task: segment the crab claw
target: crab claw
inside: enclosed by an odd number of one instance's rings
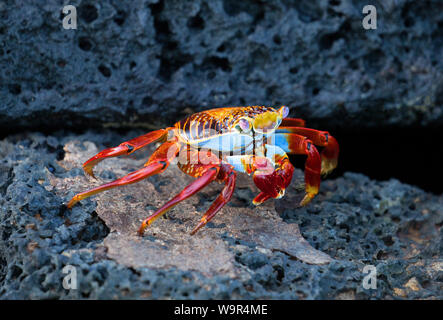
[[[258,205],[270,198],[275,198],[277,199],[283,197],[285,193],[285,190],[291,181],[294,169],[293,165],[289,161],[286,156],[276,163],[276,169],[269,167],[270,162],[268,162],[266,167],[257,166],[257,169],[254,174],[253,179],[256,186],[262,191],[259,195],[254,198],[253,203],[256,205]]]

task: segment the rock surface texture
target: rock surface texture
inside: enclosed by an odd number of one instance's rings
[[[443,198],[439,188],[432,189],[433,194],[395,180],[377,181],[350,171],[362,167],[372,177],[417,176],[440,184],[434,177],[441,169],[441,161],[432,151],[440,146],[443,117],[443,1],[386,0],[372,1],[377,10],[377,30],[365,30],[362,25],[364,0],[269,1],[259,0],[133,0],[69,0],[78,10],[77,30],[65,30],[62,26],[64,0],[0,0],[0,299],[134,299],[443,299]],[[85,177],[80,165],[101,149],[115,146],[150,129],[167,127],[189,114],[209,108],[237,105],[290,106],[290,116],[304,118],[310,127],[330,131],[341,142],[341,167],[321,184],[320,194],[305,208],[296,207],[303,195],[303,172],[297,169],[291,186],[284,198],[256,207],[250,202],[258,192],[250,177],[241,174],[232,200],[211,222],[194,236],[188,235],[222,188],[216,182],[172,210],[147,229],[143,238],[135,235],[140,222],[193,180],[172,166],[161,175],[81,201],[70,211],[63,205],[75,194],[141,168],[154,146],[131,156],[105,160],[96,167],[98,181]],[[63,288],[64,268],[70,265],[77,271],[78,289]],[[376,289],[365,287],[365,266],[376,266]]]
[[[99,299],[134,298],[234,299],[239,298],[329,299],[408,298],[442,299],[443,262],[442,251],[443,199],[397,181],[375,182],[360,174],[347,173],[342,177],[323,181],[319,194],[309,206],[300,209],[295,206],[302,195],[300,184],[303,180],[302,172],[297,170],[291,187],[284,198],[256,208],[250,203],[256,192],[249,177],[241,176],[232,201],[208,225],[192,237],[188,234],[221,189],[217,182],[178,206],[148,228],[143,239],[135,234],[141,220],[181,189],[191,180],[172,166],[164,173],[133,185],[108,191],[79,203],[70,211],[62,205],[76,193],[132,171],[143,165],[150,150],[128,157],[109,159],[96,166],[98,181],[85,178],[80,164],[100,149],[135,136],[141,132],[132,132],[125,134],[89,132],[81,135],[57,133],[47,136],[38,133],[14,135],[0,141],[0,208],[0,298],[95,298]],[[68,265],[75,266],[78,277],[78,290],[67,290],[62,287],[63,268]],[[367,289],[363,287],[365,265],[377,267],[377,289]]]
[[[393,0],[375,1],[378,17],[376,30],[365,30],[362,26],[364,0],[290,1],[223,0],[201,1],[140,0],[125,2],[114,0],[93,1],[77,0],[69,2],[77,7],[78,30],[65,30],[62,26],[64,0],[37,1],[8,0],[0,2],[0,125],[3,131],[17,131],[23,128],[75,128],[119,124],[162,127],[189,113],[213,107],[236,105],[287,105],[292,108],[291,115],[307,118],[312,125],[329,129],[345,125],[358,128],[396,125],[435,126],[443,124],[443,62],[442,58],[443,3],[439,1],[421,1]]]

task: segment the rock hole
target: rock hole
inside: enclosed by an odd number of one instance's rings
[[[65,156],[65,151],[62,145],[59,145],[56,150],[56,159],[59,161],[63,160]]]
[[[298,72],[298,68],[297,67],[294,67],[290,68],[289,72],[293,74],[297,74]]]
[[[57,65],[60,67],[62,67],[62,68],[66,66],[66,61],[62,59],[61,59],[57,61]]]
[[[285,275],[284,270],[281,266],[274,266],[273,268],[276,273],[276,277],[277,281],[281,283]]]
[[[175,72],[183,66],[191,61],[192,57],[188,54],[184,54],[179,50],[177,42],[171,39],[171,31],[168,22],[165,20],[161,19],[161,12],[163,11],[164,5],[162,0],[157,3],[149,6],[154,17],[154,25],[156,32],[156,40],[162,44],[163,44],[162,51],[159,57],[160,59],[160,67],[157,76],[165,82],[169,82]]]
[[[281,45],[282,41],[280,36],[278,35],[274,35],[273,40],[274,43],[278,45]]]
[[[8,86],[9,92],[14,95],[19,95],[22,91],[21,86],[18,84],[12,84]]]
[[[111,70],[102,64],[101,63],[98,67],[98,69],[102,75],[108,78],[111,76]]]
[[[126,12],[122,10],[118,10],[113,20],[117,25],[122,26],[124,24],[126,17]]]
[[[343,36],[338,33],[330,33],[332,34],[327,34],[322,36],[319,41],[319,48],[322,50],[327,50],[331,48],[334,42],[341,38]]]
[[[403,18],[403,23],[406,28],[408,28],[412,27],[415,23],[414,19],[411,17],[410,12],[411,12],[415,11],[413,7],[412,9],[413,3],[409,3],[411,4],[406,4],[402,9],[401,14],[402,20]],[[417,9],[416,7],[415,9]]]
[[[168,22],[164,20],[161,19],[161,12],[163,11],[164,7],[164,2],[162,1],[158,1],[160,2],[150,5],[149,4],[149,9],[150,7],[152,15],[154,18],[154,27],[156,30],[156,38],[159,42],[166,41],[168,40],[171,34],[171,33]]]
[[[196,15],[195,17],[192,17],[188,20],[187,25],[189,29],[196,30],[202,30],[204,29],[205,23],[203,19],[202,19],[200,15]]]
[[[203,65],[207,65],[205,66],[209,69],[215,68],[220,69],[226,72],[230,72],[231,70],[231,68],[229,60],[227,58],[223,58],[214,56],[210,57],[209,57],[204,60]]]
[[[430,289],[432,286],[432,282],[428,280],[424,280],[421,284],[421,286],[425,289]]]
[[[80,7],[79,8],[79,15],[82,20],[89,24],[96,20],[98,17],[98,13],[97,9],[94,5],[90,4],[85,4]]]
[[[385,245],[388,246],[392,246],[394,244],[394,240],[393,240],[392,236],[387,236],[382,239]]]
[[[348,64],[351,69],[354,70],[358,70],[359,68],[359,64],[357,59],[352,59],[354,60],[350,60]]]
[[[333,33],[326,34],[321,37],[319,41],[319,48],[322,50],[327,50],[331,48],[333,46],[334,42],[342,38],[346,40],[346,34],[348,34],[352,32],[352,27],[349,21],[348,20],[344,22],[343,22],[338,31],[337,31]]]
[[[15,265],[14,264],[11,268],[11,277],[12,279],[16,279],[22,274],[23,270],[19,267]]]
[[[145,106],[151,106],[153,102],[153,99],[149,96],[145,96],[142,101],[142,105]]]
[[[362,85],[361,90],[364,94],[365,93],[368,92],[371,88],[370,84],[367,82],[366,82]]]
[[[80,49],[84,51],[90,51],[92,47],[92,43],[90,41],[87,37],[80,37],[79,40],[78,44]]]
[[[160,66],[158,75],[163,81],[168,82],[170,81],[173,75],[178,70],[183,66],[191,61],[192,61],[192,56],[185,54],[181,54],[177,49],[176,53],[170,52],[164,54],[160,60]]]
[[[222,44],[217,48],[217,52],[224,52],[226,50],[226,46],[224,42],[223,44]]]
[[[404,20],[404,24],[406,28],[410,28],[411,27],[415,24],[414,20],[410,17],[408,17]]]

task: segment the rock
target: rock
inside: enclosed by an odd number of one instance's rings
[[[257,244],[257,248],[282,251],[307,263],[316,264],[324,264],[333,261],[329,256],[312,248],[302,236],[296,224],[288,224],[282,221],[271,203],[255,208],[245,208],[243,203],[238,206],[226,206],[220,218],[214,219],[208,228],[194,236],[188,234],[198,222],[203,202],[209,208],[211,200],[202,201],[202,197],[210,198],[221,190],[215,183],[207,187],[203,192],[180,205],[180,212],[185,212],[184,216],[172,216],[166,221],[157,222],[147,230],[144,238],[137,237],[137,231],[141,222],[149,215],[146,208],[158,207],[170,199],[172,195],[177,194],[194,179],[183,174],[176,166],[171,166],[168,170],[151,181],[147,180],[122,188],[97,195],[97,214],[105,223],[111,232],[104,240],[109,257],[124,265],[134,268],[164,269],[173,267],[182,270],[198,271],[207,276],[228,274],[232,277],[241,272],[234,266],[234,255],[223,240],[227,236]],[[71,141],[65,147],[66,155],[59,165],[67,169],[81,166],[85,159],[89,159],[99,151],[89,142]],[[54,191],[64,198],[71,194],[73,190],[77,193],[104,183],[95,181],[92,185],[85,176],[58,178],[51,174],[48,178],[54,187]],[[132,159],[120,159],[100,163],[101,170],[114,170],[119,177],[128,173],[121,169],[133,166],[140,168],[147,161],[141,158],[137,163]],[[237,188],[258,194],[259,190],[250,184],[250,178],[243,174],[238,177]]]
[[[1,175],[7,177],[0,187],[0,299],[29,298],[96,299],[135,298],[157,299],[174,298],[197,299],[263,299],[364,299],[375,298],[442,299],[441,280],[443,260],[441,248],[443,213],[442,197],[426,193],[419,189],[393,180],[376,182],[360,174],[348,173],[339,178],[323,180],[319,194],[308,207],[300,208],[294,206],[302,195],[297,186],[303,178],[302,171],[296,170],[293,183],[284,198],[256,208],[250,203],[256,191],[247,176],[240,179],[232,201],[204,228],[192,237],[188,234],[222,187],[214,183],[197,195],[180,204],[148,228],[143,239],[134,235],[140,221],[192,180],[171,167],[162,174],[133,185],[108,191],[80,202],[70,211],[63,204],[77,192],[130,172],[142,165],[152,149],[126,157],[108,159],[98,165],[96,171],[99,181],[85,178],[79,165],[95,152],[135,136],[141,132],[130,132],[124,135],[109,132],[101,133],[89,132],[79,135],[58,133],[48,136],[37,133],[14,135],[0,141]],[[78,289],[64,290],[62,283],[64,277],[63,268],[68,265],[75,266],[78,277]],[[363,267],[371,264],[377,269],[377,289],[365,289],[362,284],[365,275]],[[329,260],[322,264],[305,260],[316,256]]]
[[[291,107],[291,115],[309,119],[310,126],[331,130],[346,123],[346,127],[363,128],[386,126],[441,126],[443,122],[442,102],[443,84],[442,35],[443,7],[440,1],[412,1],[406,0],[377,2],[377,30],[365,30],[362,26],[362,9],[366,2],[345,0],[339,1],[316,1],[307,3],[218,0],[208,2],[199,0],[184,3],[165,0],[142,0],[129,3],[107,0],[97,3],[85,0],[77,1],[78,30],[62,29],[63,12],[59,1],[49,1],[43,6],[34,1],[23,2],[16,0],[0,7],[0,97],[0,125],[5,133],[29,128],[50,130],[56,128],[77,128],[108,126],[133,126],[160,127],[171,124],[189,113],[213,107],[237,105],[287,105]]]

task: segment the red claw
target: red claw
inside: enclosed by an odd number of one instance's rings
[[[291,181],[294,169],[293,165],[289,161],[288,157],[284,157],[276,163],[276,168],[271,171],[267,170],[260,170],[260,166],[254,174],[253,179],[256,186],[262,191],[254,200],[254,204],[259,204],[271,197],[274,198],[280,198],[284,196],[285,190]]]

